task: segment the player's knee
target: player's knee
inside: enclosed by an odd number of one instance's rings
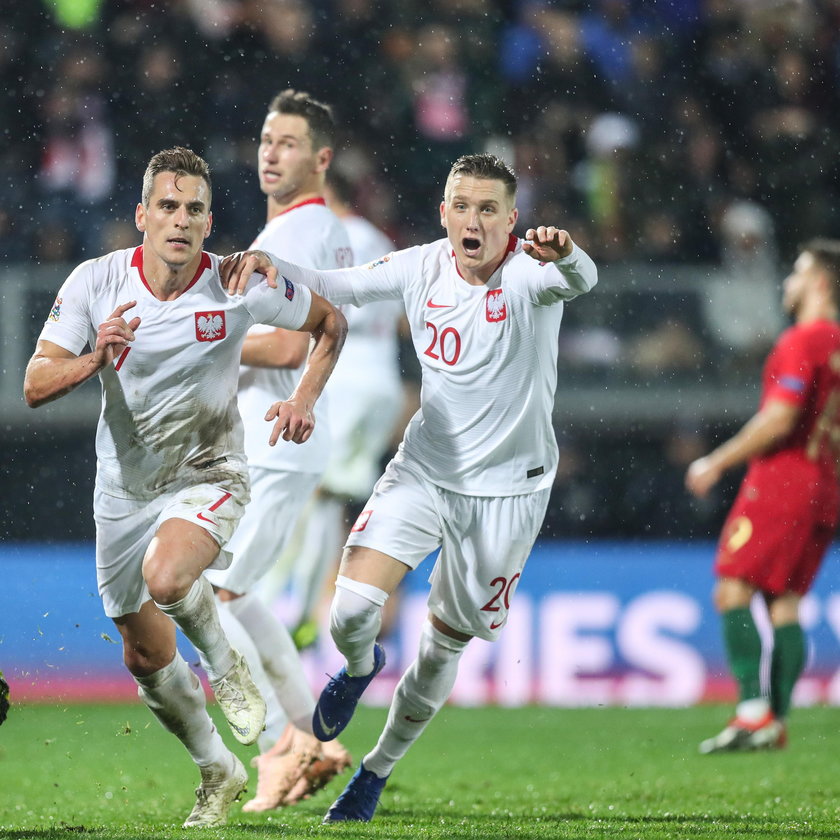
[[[418,656],[419,663],[422,670],[427,673],[441,670],[454,660],[459,658],[467,646],[468,641],[455,639],[440,631],[427,620],[422,627]]]
[[[336,592],[331,606],[330,617],[330,631],[335,640],[352,638],[367,634],[373,629],[374,637],[381,623],[381,610],[389,595],[384,590],[340,576],[336,583]]]
[[[163,563],[154,561],[143,563],[143,576],[152,599],[158,604],[167,605],[172,604],[184,598],[187,594],[194,581],[192,577]]]
[[[716,609],[720,613],[749,606],[756,589],[749,584],[736,578],[721,578],[716,584],[713,595],[713,599]]]
[[[129,672],[136,677],[147,677],[167,666],[172,659],[171,650],[134,642],[125,641],[123,652],[124,663]]]

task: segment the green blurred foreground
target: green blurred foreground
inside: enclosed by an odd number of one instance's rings
[[[140,706],[13,706],[0,731],[0,838],[163,838],[201,835],[228,840],[284,837],[403,838],[667,838],[840,838],[840,709],[795,709],[788,748],[782,752],[701,757],[696,744],[725,725],[729,709],[708,706],[682,710],[622,709],[445,709],[393,774],[373,823],[320,827],[321,816],[349,778],[348,772],[312,799],[288,810],[244,815],[236,804],[228,827],[217,831],[179,829],[191,808],[198,775],[178,743]],[[373,745],[386,710],[361,708],[342,739],[357,760]],[[236,747],[246,764],[254,749]]]

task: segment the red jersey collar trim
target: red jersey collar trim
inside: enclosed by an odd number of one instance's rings
[[[491,273],[491,276],[499,269],[509,255],[515,251],[518,241],[518,237],[511,233],[509,236],[508,243],[505,252],[499,262]],[[451,250],[451,255],[455,263],[456,271],[461,278],[464,279],[460,271],[454,249]]]
[[[274,218],[278,216],[283,215],[294,210],[307,205],[317,205],[326,206],[326,200],[322,197],[309,198],[289,207],[284,210],[279,212]]]
[[[142,282],[149,292],[154,296],[154,293],[146,279],[143,270],[143,245],[136,247],[130,264],[137,269]],[[201,258],[196,273],[190,282],[183,291],[186,291],[194,286],[204,271],[211,267],[211,261],[208,253],[202,251]]]

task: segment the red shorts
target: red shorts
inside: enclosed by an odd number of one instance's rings
[[[833,491],[827,494],[820,492],[821,481],[808,471],[773,471],[752,469],[746,476],[722,530],[715,561],[715,572],[718,577],[730,577],[746,581],[762,591],[775,596],[790,591],[804,595],[811,586],[836,529],[837,513]]]

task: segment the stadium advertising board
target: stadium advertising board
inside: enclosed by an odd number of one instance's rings
[[[735,690],[725,667],[718,621],[712,607],[711,543],[615,542],[551,542],[538,543],[515,594],[507,627],[498,643],[472,642],[463,657],[451,701],[463,705],[497,704],[512,706],[534,703],[564,706],[609,705],[684,706],[707,700],[733,700]],[[96,590],[92,546],[19,544],[0,547],[0,569],[6,582],[5,604],[0,617],[0,663],[18,700],[124,699],[136,695],[135,685],[123,668],[119,637],[111,621],[104,616]],[[803,601],[803,622],[809,638],[809,662],[794,698],[797,704],[829,703],[840,705],[840,550],[832,549],[812,593]],[[400,674],[413,658],[425,607],[429,561],[406,582],[385,640],[389,664],[364,696],[369,703],[387,703]],[[303,658],[314,689],[320,689],[325,671],[332,673],[342,664],[324,628],[318,643]],[[190,663],[197,658],[185,641],[181,647]]]

